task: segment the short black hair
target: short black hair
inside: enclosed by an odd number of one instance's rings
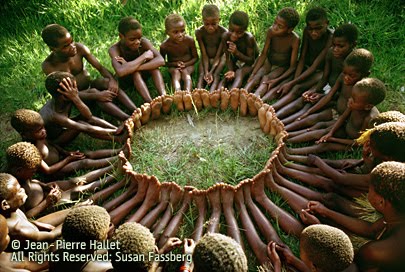
[[[239,26],[242,28],[246,30],[248,26],[249,21],[249,17],[248,14],[242,11],[234,11],[230,17],[229,22],[231,24],[233,24]]]
[[[369,74],[372,65],[374,61],[374,57],[372,53],[369,51],[365,49],[361,48],[357,49],[354,49],[346,58],[344,62],[345,65],[356,67],[354,68],[363,75],[366,76]]]
[[[405,154],[404,150],[405,148],[405,123],[399,122],[389,122],[377,126],[373,128],[370,137],[370,141],[374,148],[384,156],[391,158],[393,160],[401,162],[405,162]]]
[[[343,24],[338,27],[334,32],[333,37],[342,37],[346,39],[349,43],[353,44],[357,42],[358,36],[358,31],[357,27],[353,24],[347,23],[348,24]]]
[[[375,106],[382,102],[385,98],[386,94],[386,88],[383,82],[375,78],[363,78],[363,79],[357,82],[354,86],[360,91],[367,94],[367,102]]]
[[[41,35],[44,42],[50,47],[56,47],[60,44],[58,44],[58,40],[65,37],[68,32],[68,30],[64,27],[60,25],[56,24],[50,24],[45,27],[42,31]]]
[[[59,83],[60,84],[64,78],[70,78],[71,80],[75,80],[74,76],[71,73],[59,71],[57,71],[50,73],[46,78],[45,82],[45,86],[48,91],[52,96],[52,97],[56,97],[60,95],[60,93],[56,90],[60,87]]]
[[[202,17],[205,18],[212,17],[219,18],[220,14],[219,8],[216,5],[212,4],[205,4],[202,10]]]
[[[289,28],[293,28],[298,24],[299,20],[299,15],[297,11],[293,8],[291,7],[287,7],[280,10],[277,15],[285,20]]]
[[[120,34],[124,35],[130,31],[130,30],[134,30],[141,29],[142,27],[140,23],[134,18],[132,16],[128,16],[121,19],[118,26],[118,30]]]
[[[327,20],[328,20],[326,11],[324,8],[320,7],[314,7],[309,10],[306,16],[306,23],[308,23],[310,21]]]

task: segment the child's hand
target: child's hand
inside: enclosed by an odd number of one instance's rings
[[[309,209],[302,209],[299,215],[300,218],[303,223],[307,225],[318,224],[320,224],[321,223],[317,217],[312,214],[311,214]]]
[[[293,86],[291,84],[287,83],[283,85],[277,90],[277,93],[281,94],[280,95],[280,96],[284,96],[286,94],[291,90]]]
[[[267,253],[268,257],[269,257],[274,269],[274,272],[278,272],[281,271],[281,261],[279,256],[276,250],[276,242],[272,241],[267,245]]]
[[[193,254],[195,246],[195,241],[192,239],[184,239],[184,254]]]
[[[108,90],[116,94],[118,94],[118,82],[114,79],[110,79],[108,85]]]
[[[316,140],[316,144],[324,143],[328,141],[332,136],[332,134],[328,133],[327,134],[323,136],[317,141]]]
[[[213,77],[211,73],[207,73],[204,77],[204,79],[207,83],[209,86],[213,81]]]
[[[165,244],[160,251],[161,254],[164,254],[171,251],[176,248],[180,247],[182,244],[183,243],[179,238],[175,237],[170,237],[166,242]]]
[[[97,100],[100,102],[110,102],[115,98],[117,94],[108,90],[106,90],[98,93]]]
[[[59,88],[56,90],[70,100],[74,99],[74,98],[78,97],[78,93],[77,84],[75,80],[71,80],[70,78],[64,78],[59,84],[60,88]]]
[[[288,263],[292,263],[295,257],[291,250],[287,245],[283,244],[276,244],[275,248],[278,253],[279,253],[280,257],[286,261]]]
[[[59,187],[56,186],[52,188],[46,197],[46,199],[47,203],[53,205],[59,201],[61,197],[61,192],[59,188]]]
[[[154,58],[154,55],[152,51],[150,50],[145,51],[142,55],[144,58],[144,60],[145,62],[150,60]]]
[[[69,161],[73,161],[85,159],[86,156],[82,153],[77,151],[73,152],[70,152],[67,158]]]
[[[267,91],[269,91],[277,81],[274,79],[269,79],[271,80],[267,80],[264,82],[263,83],[267,84]]]
[[[227,41],[228,46],[228,50],[227,48],[228,52],[230,52],[232,54],[236,54],[234,53],[238,51],[237,50],[236,44],[231,41]]]
[[[177,64],[177,69],[180,70],[184,69],[186,67],[183,61],[178,61]]]
[[[233,71],[230,71],[226,72],[224,76],[226,80],[233,80],[235,77],[235,72]]]
[[[124,58],[120,56],[116,56],[115,59],[115,60],[121,64],[124,64],[128,62],[124,59]]]
[[[324,216],[326,209],[326,207],[324,205],[317,201],[309,201],[307,205],[307,211],[313,214],[318,214],[322,216]]]

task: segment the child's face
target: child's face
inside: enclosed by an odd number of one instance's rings
[[[37,128],[32,131],[26,133],[25,138],[27,139],[38,140],[42,140],[46,139],[47,135],[46,129],[45,129],[44,125],[39,125]]]
[[[68,57],[72,57],[76,55],[77,53],[77,49],[72,37],[71,36],[69,32],[67,33],[66,33],[65,37],[59,39],[58,42],[58,46],[52,49],[54,52],[59,53],[63,55]]]
[[[343,37],[334,37],[332,41],[333,54],[335,58],[342,59],[343,59],[348,55],[352,48],[353,48],[351,43],[350,43]]]
[[[142,33],[142,29],[135,29],[137,30],[132,30],[128,31],[125,35],[121,34],[120,33],[121,42],[129,49],[134,51],[139,49],[139,48],[141,44]]]
[[[272,28],[274,35],[278,36],[282,36],[292,32],[292,30],[293,29],[288,27],[286,20],[279,16],[277,16],[274,21],[272,27]]]
[[[376,192],[375,191],[374,186],[370,184],[369,186],[368,195],[368,200],[373,207],[379,212],[383,211],[382,210],[382,203],[384,202],[384,198]]]
[[[354,67],[349,65],[344,65],[342,73],[344,85],[351,86],[358,82],[358,81],[362,79],[363,75]]]
[[[215,32],[218,28],[219,24],[219,18],[217,17],[205,17],[207,18],[203,18],[203,22],[204,28],[207,32],[207,33],[211,34]]]
[[[358,87],[354,86],[352,90],[351,98],[349,98],[348,103],[348,107],[349,107],[353,110],[369,110],[374,106],[369,103],[369,96],[366,92],[362,92]]]
[[[325,33],[327,29],[328,23],[328,21],[324,20],[318,20],[314,21],[308,21],[307,24],[307,30],[312,40],[317,40],[321,38]]]
[[[229,25],[230,39],[233,42],[235,42],[241,38],[245,33],[246,29],[245,29],[240,26],[230,23]]]
[[[19,207],[23,206],[27,198],[25,191],[20,185],[15,177],[10,177],[7,184],[7,190],[9,191],[9,195],[8,199],[6,199],[7,203],[9,206],[9,210],[14,211],[18,209]]]
[[[178,21],[180,22],[172,23],[169,29],[167,31],[167,35],[168,35],[170,40],[174,41],[176,43],[180,43],[183,41],[186,34],[185,31],[185,25],[184,21]]]

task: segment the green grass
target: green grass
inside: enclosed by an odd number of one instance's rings
[[[170,13],[179,12],[186,20],[189,34],[193,35],[194,30],[201,25],[200,11],[205,2],[200,0],[130,1],[123,7],[118,0],[105,1],[89,0],[37,0],[33,1],[17,0],[8,0],[0,6],[0,15],[4,18],[0,26],[0,86],[2,107],[0,109],[0,157],[4,158],[4,152],[7,147],[19,140],[18,136],[9,125],[10,114],[20,108],[39,110],[49,97],[44,87],[44,76],[41,70],[41,63],[50,52],[42,41],[40,35],[41,31],[47,24],[58,23],[66,27],[72,34],[75,40],[88,46],[101,63],[111,70],[111,66],[107,51],[110,46],[118,40],[117,25],[121,17],[130,15],[140,20],[143,26],[143,33],[157,47],[165,39],[164,18]],[[237,9],[246,11],[250,16],[249,31],[255,35],[260,47],[263,46],[265,30],[271,25],[278,10],[286,6],[296,7],[301,16],[301,20],[295,31],[301,35],[304,24],[305,13],[310,7],[317,5],[325,7],[328,11],[330,26],[335,28],[340,24],[347,22],[353,23],[358,27],[360,34],[357,46],[369,49],[375,55],[375,62],[370,75],[384,81],[388,88],[387,99],[377,107],[382,111],[395,109],[405,112],[404,92],[405,50],[403,41],[405,40],[404,7],[400,0],[388,1],[356,0],[343,0],[259,1],[249,0],[219,1],[211,1],[221,8],[221,24],[226,26],[231,13]],[[244,172],[238,172],[237,166],[240,161],[234,158],[225,163],[216,156],[212,157],[206,152],[197,149],[190,143],[185,143],[182,153],[184,160],[179,162],[189,168],[196,165],[214,168],[215,162],[227,165],[223,177],[228,178],[227,182],[233,182],[251,174],[256,168],[249,169]],[[81,137],[72,144],[71,148],[88,149],[106,145],[106,143],[98,144],[86,137]],[[262,156],[239,147],[234,153],[248,157],[254,162],[256,156]],[[354,155],[341,153],[325,155],[329,158],[341,158]],[[172,176],[182,176],[178,166],[171,168]],[[215,154],[224,154],[229,158],[228,152],[219,145]],[[99,76],[97,71],[87,66],[93,78]],[[193,177],[185,177],[180,183],[188,184]],[[131,92],[132,98],[139,104],[141,99]],[[192,214],[186,216],[186,222],[193,222]],[[166,70],[162,68],[164,79],[169,78]],[[284,237],[288,244],[294,244],[285,234]],[[159,133],[154,132],[151,136],[159,138]],[[218,181],[215,177],[205,183]],[[207,166],[207,162],[214,163],[214,166]],[[0,162],[0,167],[4,166],[3,158]],[[204,176],[205,170],[201,170],[200,176]]]

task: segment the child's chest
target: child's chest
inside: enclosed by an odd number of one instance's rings
[[[278,53],[290,53],[292,49],[292,37],[288,36],[284,36],[286,37],[274,37],[271,39],[270,46],[270,51],[272,51]]]
[[[83,71],[84,67],[84,64],[82,58],[83,57],[78,54],[74,55],[76,56],[70,57],[67,61],[63,62],[60,62],[53,65],[55,71],[61,71],[68,72],[75,76],[79,74]]]
[[[190,55],[191,57],[191,47],[188,41],[185,40],[184,42],[180,44],[176,43],[170,42],[167,43],[166,48],[167,54],[169,58],[177,60],[185,60],[189,58]]]
[[[337,110],[339,114],[341,114],[346,110],[348,101],[351,96],[351,94],[352,86],[348,86],[343,84],[342,88],[337,101]]]
[[[36,145],[41,154],[42,158],[48,165],[52,165],[59,161],[59,153],[57,149],[51,145],[48,145],[44,143],[41,143]]]
[[[358,137],[359,136],[359,132],[363,129],[363,125],[367,116],[368,116],[368,111],[361,111],[353,110],[350,115],[350,116],[346,125],[346,132],[349,138],[354,139]]]

